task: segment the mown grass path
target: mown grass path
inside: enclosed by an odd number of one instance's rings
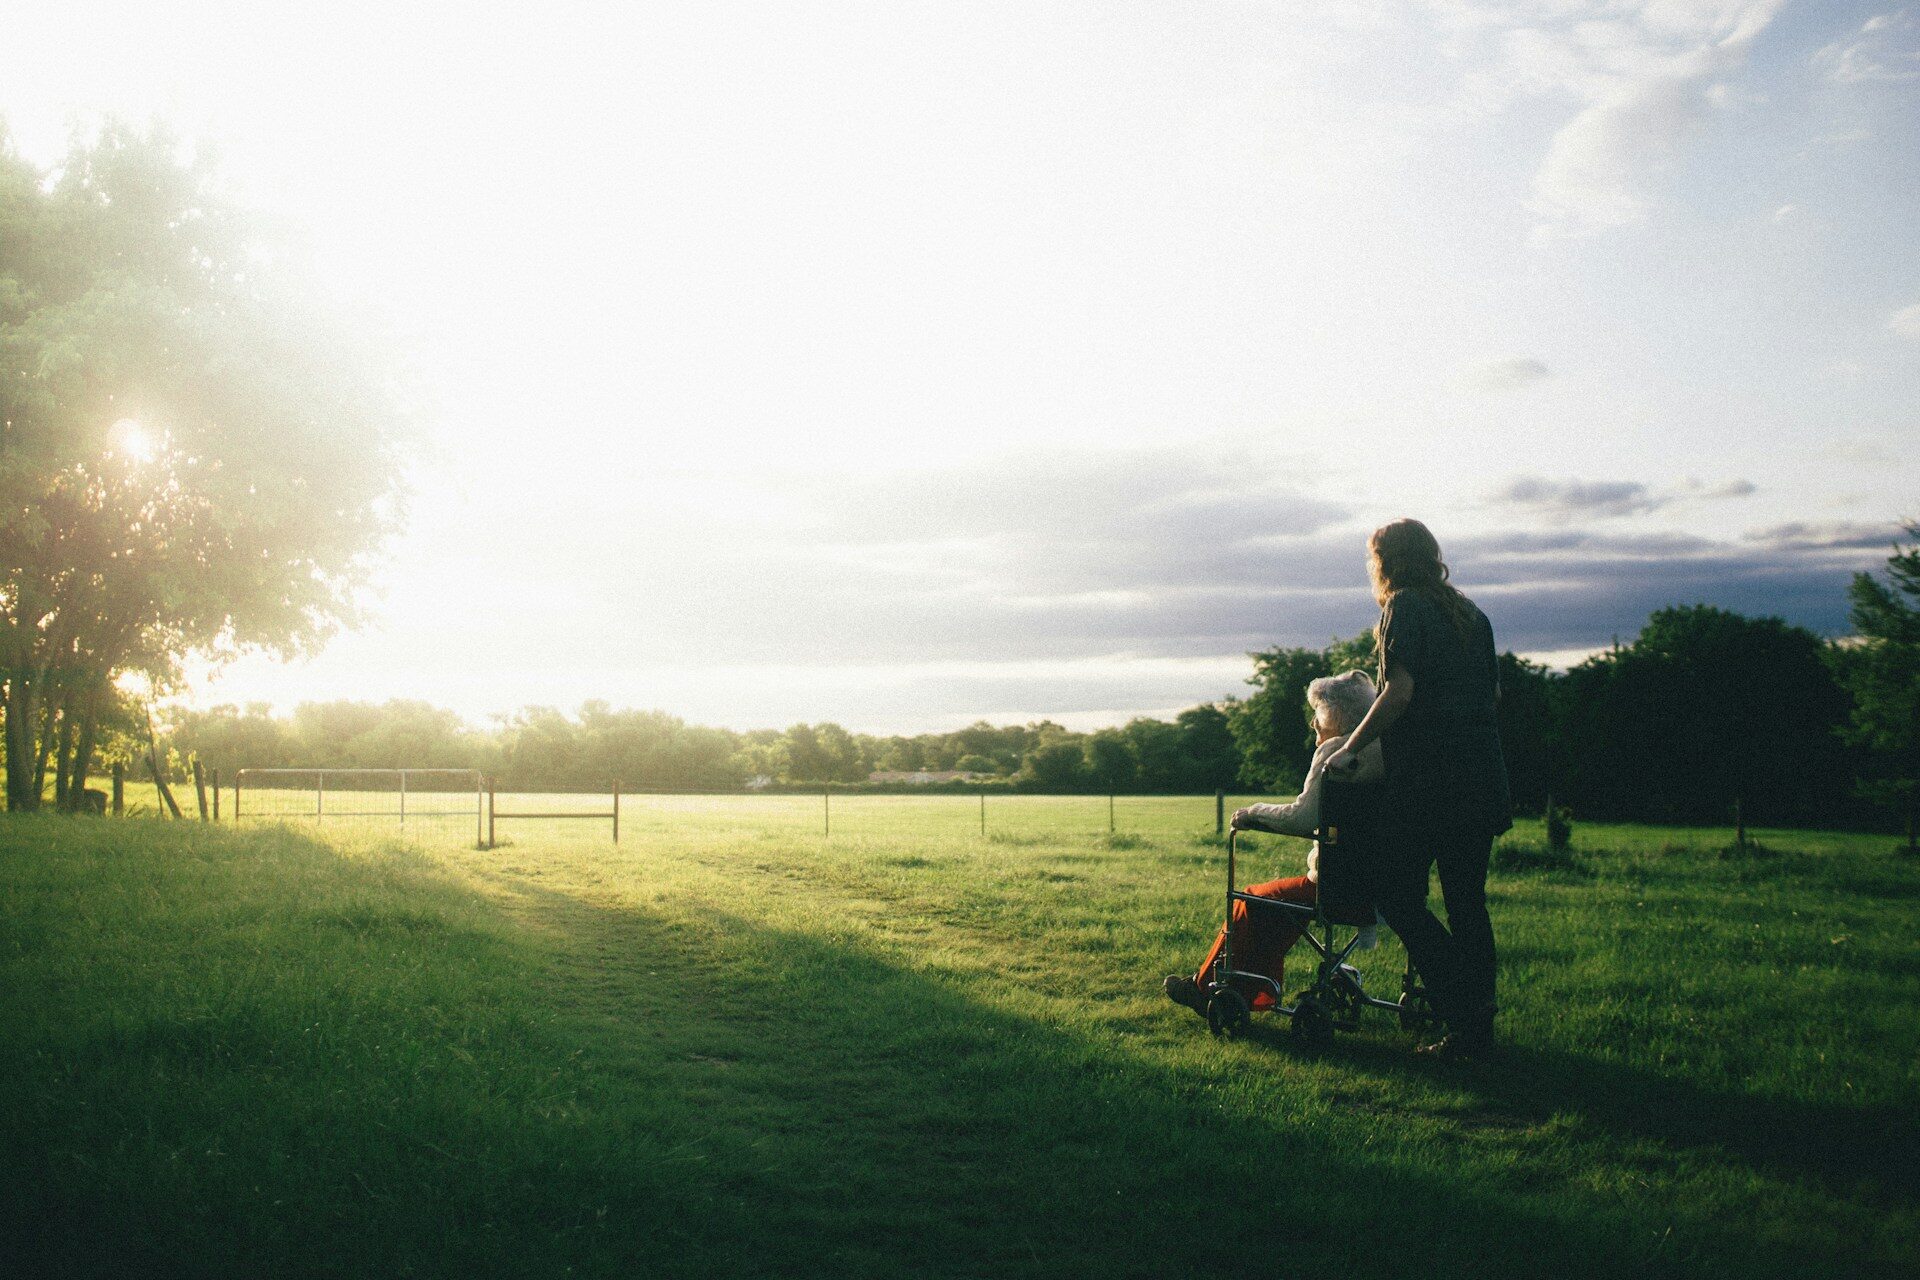
[[[1580,858],[1564,866],[1512,857],[1492,885],[1503,954],[1505,1054],[1464,1067],[1418,1061],[1387,1019],[1317,1055],[1296,1050],[1281,1028],[1223,1043],[1158,994],[1160,974],[1191,967],[1217,920],[1221,850],[1183,805],[1114,838],[1073,824],[981,841],[898,803],[832,840],[731,814],[668,811],[637,820],[620,845],[536,827],[502,850],[410,846],[303,830],[13,817],[0,822],[0,1155],[9,1189],[4,1244],[37,1274],[1084,1276],[1293,1275],[1903,1275],[1920,1265],[1913,1103],[1920,1080],[1920,870],[1878,839],[1765,832],[1769,856],[1722,859],[1717,834],[1583,827]],[[1394,990],[1400,951],[1392,942],[1364,961],[1371,982]],[[1272,843],[1262,868],[1296,866],[1300,847]]]

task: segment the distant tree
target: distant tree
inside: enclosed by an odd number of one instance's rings
[[[1133,787],[1138,777],[1138,763],[1132,743],[1125,733],[1117,729],[1104,729],[1087,736],[1082,743],[1088,777],[1098,787],[1109,792],[1127,790]]]
[[[1140,786],[1149,790],[1178,790],[1184,787],[1190,762],[1183,751],[1181,730],[1174,723],[1141,716],[1129,722],[1122,730],[1131,744],[1136,761]],[[1236,747],[1235,769],[1238,764]]]
[[[854,736],[837,724],[824,722],[818,725],[799,724],[792,727],[786,733],[788,764],[786,779],[797,782],[855,782],[865,780],[869,771],[868,760]]]
[[[1334,673],[1327,652],[1302,648],[1276,648],[1251,654],[1255,669],[1248,681],[1257,692],[1235,705],[1228,715],[1228,727],[1240,755],[1239,781],[1263,790],[1285,791],[1298,790],[1311,763],[1314,746],[1304,692],[1312,680]]]
[[[1738,802],[1747,821],[1831,823],[1845,808],[1850,788],[1849,763],[1835,732],[1846,716],[1846,700],[1829,667],[1820,637],[1775,618],[1749,618],[1709,605],[1657,610],[1632,644],[1594,657],[1555,683],[1554,699],[1574,815],[1665,822],[1727,822]]]
[[[960,757],[956,762],[956,768],[961,771],[985,774],[994,774],[1000,772],[999,763],[991,757],[979,754],[971,754]]]
[[[1885,582],[1867,573],[1856,574],[1850,586],[1851,617],[1859,643],[1835,650],[1835,665],[1852,701],[1843,737],[1870,753],[1874,772],[1858,784],[1863,795],[1893,809],[1903,817],[1909,852],[1916,852],[1916,809],[1920,807],[1920,546],[1896,546],[1887,563]],[[1920,525],[1906,526],[1909,538],[1920,538]]]
[[[1017,783],[1037,790],[1059,792],[1068,792],[1084,788],[1089,780],[1084,750],[1079,740],[1062,732],[1056,735],[1046,735],[1026,753],[1015,779]]]
[[[1559,676],[1544,666],[1505,652],[1499,656],[1500,696],[1496,711],[1514,807],[1522,813],[1542,812],[1558,781],[1557,766],[1560,750],[1554,715],[1553,691]]]
[[[137,670],[164,684],[187,652],[298,651],[353,616],[352,592],[396,514],[395,402],[383,373],[350,333],[311,304],[318,293],[288,279],[283,260],[225,197],[207,166],[185,161],[171,137],[111,126],[77,145],[50,174],[33,169],[0,136],[0,676],[8,808],[37,809],[50,756],[58,778],[85,782],[120,673]],[[56,789],[67,808],[80,807],[82,785]]]
[[[1203,704],[1178,712],[1174,723],[1180,742],[1181,770],[1178,786],[1183,790],[1208,791],[1232,787],[1241,769],[1241,753],[1231,728],[1232,716],[1237,704],[1230,702],[1224,705]]]

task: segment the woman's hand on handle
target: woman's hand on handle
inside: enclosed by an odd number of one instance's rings
[[[1243,830],[1255,829],[1251,808],[1238,808],[1232,815],[1229,824],[1231,829],[1236,831]]]

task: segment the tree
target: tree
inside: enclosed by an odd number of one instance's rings
[[[1856,574],[1849,587],[1850,613],[1859,643],[1836,651],[1835,667],[1852,701],[1843,738],[1873,754],[1874,775],[1860,780],[1859,789],[1866,797],[1895,809],[1903,817],[1909,853],[1916,852],[1916,808],[1920,808],[1920,546],[1895,546],[1887,564],[1887,582],[1865,573]],[[1908,537],[1920,539],[1920,524],[1905,526]]]
[[[1124,790],[1134,786],[1138,773],[1138,763],[1131,741],[1121,730],[1109,728],[1097,731],[1085,738],[1083,748],[1087,773],[1097,786],[1109,792]]]
[[[1570,671],[1554,689],[1572,807],[1577,815],[1642,821],[1713,823],[1728,822],[1737,803],[1748,821],[1831,824],[1849,792],[1850,766],[1835,732],[1846,716],[1846,697],[1831,673],[1822,639],[1777,618],[1752,618],[1700,604],[1655,611],[1633,644],[1598,655]]]
[[[1277,648],[1250,654],[1256,669],[1248,681],[1258,692],[1228,709],[1227,726],[1240,755],[1239,782],[1279,792],[1299,789],[1311,764],[1315,746],[1305,694],[1312,680],[1356,669],[1371,672],[1375,663],[1373,634],[1367,632],[1346,640],[1333,639],[1325,649]],[[1232,779],[1222,779],[1209,785],[1228,786]]]
[[[1177,713],[1174,727],[1179,736],[1181,769],[1176,785],[1183,790],[1208,791],[1232,786],[1240,771],[1241,754],[1231,729],[1231,716],[1235,703],[1225,706],[1202,704]]]
[[[1500,698],[1497,707],[1498,726],[1515,810],[1526,813],[1542,811],[1560,783],[1557,768],[1560,748],[1553,715],[1553,693],[1557,677],[1547,668],[1507,652],[1499,656]]]
[[[368,554],[396,521],[398,472],[395,400],[378,365],[315,307],[267,242],[221,194],[208,167],[183,159],[172,138],[111,125],[79,145],[48,175],[23,162],[0,135],[0,667],[8,808],[37,809],[51,756],[59,801],[78,809],[103,717],[113,714],[116,676],[137,670],[164,684],[189,651],[221,656],[252,648],[297,652],[352,617],[351,592],[365,577]]]
[[[1081,742],[1061,729],[1057,734],[1047,734],[1026,753],[1015,779],[1017,784],[1045,791],[1068,792],[1084,788],[1088,778],[1085,755]]]

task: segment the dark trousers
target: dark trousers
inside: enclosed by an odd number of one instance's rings
[[[1495,989],[1495,945],[1486,903],[1486,883],[1492,838],[1449,832],[1410,832],[1395,838],[1376,865],[1376,900],[1381,915],[1402,941],[1439,1015],[1452,1023],[1472,1023],[1490,1018]],[[1448,924],[1443,925],[1427,906],[1429,870],[1437,862]]]

